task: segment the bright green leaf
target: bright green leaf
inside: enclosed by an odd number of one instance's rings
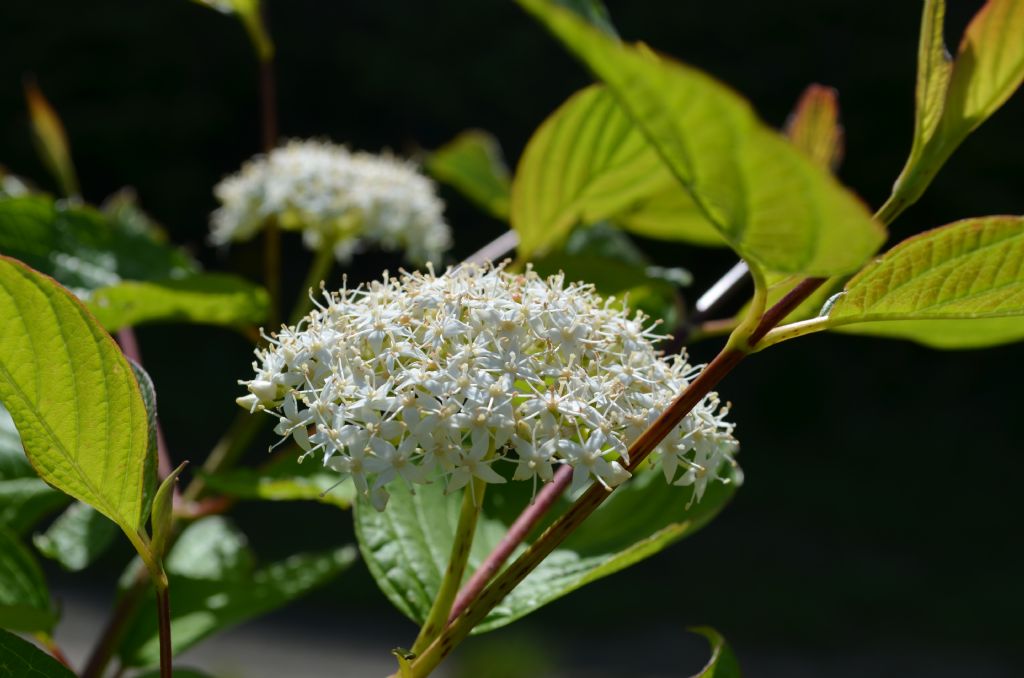
[[[188,462],[186,461],[181,464],[168,475],[161,483],[154,496],[151,515],[151,532],[152,536],[151,549],[156,558],[162,558],[172,529],[172,515],[174,492],[179,475],[184,469]]]
[[[124,327],[150,322],[181,322],[232,326],[259,324],[265,320],[269,306],[269,296],[263,288],[233,275],[211,273],[192,275],[184,279],[148,282],[142,281],[128,281],[95,290],[88,300],[89,308],[108,331],[115,331]]]
[[[624,45],[594,29],[549,0],[519,0],[522,5],[535,15],[603,80],[706,217],[744,259],[773,271],[829,277],[854,271],[885,241],[884,229],[872,219],[863,203],[774,131],[759,121],[747,103],[731,90],[701,72],[657,54],[645,47]],[[516,197],[513,190],[513,216]]]
[[[675,179],[657,154],[608,89],[602,86],[591,86],[573,95],[538,128],[523,153],[511,189],[511,224],[520,236],[519,251],[524,258],[541,254],[564,241],[575,226],[607,219],[618,221],[625,227],[649,237],[690,241],[700,244],[723,244],[721,238]]]
[[[221,517],[201,519],[185,530],[164,563],[170,579],[173,648],[176,655],[214,633],[271,611],[331,580],[354,562],[357,553],[352,546],[319,553],[299,554],[277,563],[254,570],[252,554],[245,545],[245,537]],[[119,654],[128,666],[151,666],[157,663],[159,646],[156,622],[155,598],[150,596],[142,606],[134,624],[125,637]]]
[[[989,0],[975,16],[966,30],[955,58],[951,65],[943,40],[945,5],[942,0],[928,0],[925,4],[922,20],[917,79],[915,129],[912,148],[906,164],[882,213],[887,223],[920,197],[945,162],[966,137],[1002,106],[1024,80],[1024,4],[1017,0]]]
[[[1024,217],[994,216],[962,220],[912,237],[897,245],[850,280],[828,310],[827,326],[854,333],[901,337],[942,348],[964,348],[985,346],[1024,338]]]
[[[476,204],[495,217],[505,220],[509,218],[509,197],[510,181],[509,172],[497,140],[489,133],[479,130],[468,130],[460,134],[448,144],[429,154],[425,163],[426,170],[438,180],[451,185]]]
[[[33,195],[13,198],[0,199],[0,254],[17,258],[75,291],[90,290],[119,283],[123,280],[180,279],[196,271],[196,264],[180,251],[155,240],[149,235],[116,228],[103,214],[89,207],[63,205],[45,196]]]
[[[20,437],[8,412],[0,404],[0,528],[6,528],[19,535],[23,534],[45,516],[59,509],[70,501],[67,496],[51,487],[39,478],[23,452]]]
[[[0,629],[0,678],[75,678],[74,674],[66,667],[31,643],[7,631]]]
[[[796,147],[803,151],[819,166],[832,171],[836,169],[841,161],[843,153],[843,130],[839,123],[838,94],[833,88],[812,84],[806,88],[787,122],[785,133]]]
[[[33,80],[26,84],[25,90],[34,141],[40,156],[47,168],[51,172],[65,196],[76,196],[79,192],[79,186],[70,154],[69,146],[64,128],[57,114]]]
[[[724,637],[717,631],[709,627],[694,627],[690,630],[703,636],[708,639],[712,652],[711,658],[701,671],[691,678],[740,678],[741,674],[738,662]]]
[[[0,256],[0,351],[0,399],[9,411],[21,435],[26,454],[39,475],[50,484],[93,507],[119,524],[135,540],[144,518],[145,495],[155,480],[149,472],[147,412],[131,367],[112,339],[104,332],[76,298],[52,280],[13,260]]]
[[[503,626],[591,582],[617,572],[660,551],[707,523],[725,504],[732,494],[732,487],[718,483],[709,486],[703,499],[687,508],[693,489],[668,485],[660,471],[645,471],[617,490],[584,524],[503,600],[475,630],[481,632]],[[355,523],[361,551],[370,571],[386,596],[399,610],[419,624],[425,619],[446,567],[459,511],[460,493],[445,495],[442,481],[417,487],[414,495],[403,482],[389,484],[390,495],[387,511],[379,512],[360,500],[356,502]],[[506,533],[519,510],[530,501],[528,483],[488,487],[483,514],[479,520],[469,559],[467,578]],[[568,505],[563,499],[551,514],[556,515]]]
[[[0,527],[0,627],[27,632],[44,631],[49,632],[57,620],[50,603],[48,590],[41,571],[30,553],[20,542],[14,534]]]
[[[312,460],[301,464],[293,457],[281,456],[264,469],[239,468],[212,474],[204,474],[203,479],[210,488],[217,492],[241,499],[259,499],[273,501],[285,501],[308,500],[332,505],[348,509],[355,497],[355,489],[350,479],[338,484],[338,475]]]
[[[34,536],[33,543],[42,555],[59,562],[66,570],[79,571],[86,568],[105,552],[112,543],[118,531],[117,525],[91,507],[79,501],[67,508],[45,532]]]

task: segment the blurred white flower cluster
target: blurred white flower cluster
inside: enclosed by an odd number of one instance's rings
[[[247,162],[239,173],[225,178],[213,190],[221,205],[212,215],[210,241],[219,245],[251,238],[273,219],[282,229],[301,231],[306,245],[315,251],[330,246],[339,261],[346,263],[360,249],[370,246],[403,252],[409,261],[419,264],[438,261],[451,244],[450,229],[442,217],[443,206],[431,181],[420,173],[412,163],[389,156],[350,151],[345,147],[319,141],[292,141],[283,146]]]
[[[325,465],[353,479],[358,490],[382,510],[388,498],[385,485],[399,476],[409,483],[427,483],[438,466],[451,492],[478,478],[490,483],[525,480],[550,481],[556,464],[573,466],[575,490],[594,480],[610,488],[629,478],[627,447],[701,370],[678,356],[665,360],[651,343],[659,338],[642,315],[632,317],[613,300],[602,300],[589,284],[567,284],[561,275],[543,279],[535,273],[512,274],[499,267],[462,266],[441,275],[414,273],[324,295],[324,303],[296,326],[267,338],[270,346],[256,351],[255,378],[243,382],[250,393],[237,401],[251,412],[267,410],[280,419],[276,433],[294,439],[307,455],[321,455]],[[693,486],[697,501],[713,479],[726,482],[739,477],[732,457],[738,447],[716,394],[709,394],[658,447],[654,455],[669,482]]]

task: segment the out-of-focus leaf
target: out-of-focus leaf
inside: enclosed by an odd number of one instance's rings
[[[554,0],[561,6],[575,13],[596,28],[613,37],[618,37],[618,33],[611,21],[609,12],[601,0]]]
[[[701,501],[688,506],[693,489],[668,485],[659,470],[644,471],[615,491],[598,510],[495,608],[474,632],[482,632],[503,626],[576,589],[625,568],[656,553],[710,521],[731,497],[732,485],[711,484]],[[399,610],[418,623],[423,623],[445,570],[459,511],[459,493],[445,495],[442,481],[417,487],[414,495],[403,482],[389,484],[390,497],[387,510],[381,513],[362,501],[356,502],[355,521],[360,548],[370,571],[386,596]],[[468,578],[507,531],[519,510],[530,500],[528,483],[489,486],[469,557]],[[564,500],[551,513],[557,515],[569,504]],[[526,547],[520,546],[513,559]]]
[[[153,281],[127,281],[95,290],[88,300],[89,308],[108,331],[150,322],[181,322],[230,326],[258,324],[265,320],[269,306],[269,296],[265,289],[236,276],[216,273],[193,274],[181,280]]]
[[[65,510],[45,532],[34,536],[33,543],[41,554],[56,561],[69,571],[79,571],[85,569],[107,550],[112,543],[117,533],[117,525],[91,507],[81,502],[76,502]]]
[[[78,183],[70,153],[66,135],[59,117],[34,81],[29,80],[25,86],[25,92],[34,140],[41,158],[54,177],[65,196],[76,196],[79,192]]]
[[[74,674],[66,667],[31,643],[7,631],[0,629],[0,678],[75,678]]]
[[[244,499],[258,499],[276,501],[308,500],[332,505],[342,508],[349,508],[355,496],[355,487],[349,479],[339,484],[339,475],[312,460],[301,464],[292,457],[281,456],[264,469],[239,468],[212,474],[203,474],[204,481],[211,489],[229,496]]]
[[[851,279],[828,309],[827,322],[829,327],[852,333],[900,337],[943,348],[971,348],[997,344],[1024,338],[1024,217],[995,216],[968,219],[931,230],[903,241]]]
[[[598,85],[589,87],[573,95],[537,129],[523,153],[511,189],[511,224],[520,236],[519,251],[524,258],[542,254],[565,240],[574,226],[606,220],[616,221],[628,229],[649,237],[687,241],[699,244],[724,244],[723,240],[671,174],[656,152],[607,88]]]
[[[319,553],[300,554],[262,568],[253,568],[254,558],[246,546],[246,538],[223,518],[203,518],[185,529],[164,563],[170,579],[173,648],[176,655],[214,633],[271,611],[305,594],[341,573],[356,559],[356,549],[350,546]],[[129,666],[150,667],[158,662],[159,645],[154,596],[142,605],[135,624],[128,632],[120,649],[120,657]]]
[[[212,675],[195,669],[183,668],[173,668],[173,678],[214,678]],[[160,673],[158,668],[138,675],[136,678],[160,678]]]
[[[0,356],[0,400],[9,411],[19,431],[26,454],[39,475],[50,484],[93,507],[119,524],[133,542],[137,541],[144,517],[146,488],[156,482],[147,459],[149,434],[146,409],[132,368],[116,345],[73,295],[43,275],[14,260],[0,256]]]
[[[884,229],[873,220],[862,202],[783,138],[760,122],[744,99],[703,73],[657,54],[645,47],[627,46],[599,32],[550,0],[520,0],[520,4],[534,14],[605,83],[706,217],[745,260],[766,270],[825,277],[853,272],[876,251],[885,239]],[[517,197],[513,188],[513,216]]]
[[[15,535],[4,528],[0,528],[0,627],[26,632],[51,631],[56,621],[56,615],[50,604],[48,590],[41,571],[30,553],[20,542]]]
[[[18,433],[8,412],[0,404],[0,528],[6,528],[18,535],[22,535],[45,516],[59,509],[69,501],[67,496],[51,487],[40,479],[24,454]]]
[[[942,38],[945,9],[944,0],[927,0],[924,7],[919,48],[914,139],[910,155],[883,213],[888,222],[919,199],[945,162],[964,139],[1005,103],[1024,80],[1024,4],[1017,0],[988,0],[967,27],[955,58],[951,63]]]
[[[493,216],[506,221],[509,217],[509,195],[510,181],[509,172],[497,140],[490,134],[481,130],[467,130],[447,144],[428,155],[425,164],[427,171],[438,180],[450,185]]]
[[[268,62],[273,58],[275,49],[262,18],[260,0],[193,0],[199,4],[206,6],[224,14],[237,16],[242,23],[251,41],[258,58],[264,62]]]
[[[831,171],[835,171],[842,159],[844,133],[839,121],[838,95],[835,89],[816,84],[812,84],[806,88],[786,124],[786,134],[795,146],[806,153],[818,165]]]
[[[738,662],[724,637],[711,627],[694,627],[690,630],[705,637],[710,643],[712,654],[708,662],[700,672],[696,674],[691,678],[740,678],[741,674]]]
[[[158,242],[149,236],[116,229],[99,211],[83,206],[68,206],[44,196],[34,195],[15,198],[0,199],[0,253],[19,259],[75,291],[86,291],[119,283],[124,280],[181,279],[196,271],[196,264],[180,251]]]

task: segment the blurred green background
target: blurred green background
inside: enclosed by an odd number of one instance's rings
[[[819,335],[758,355],[722,384],[721,392],[734,406],[747,482],[733,503],[708,529],[628,571],[598,582],[512,626],[465,645],[461,676],[685,675],[697,670],[705,651],[702,641],[684,632],[687,625],[712,624],[731,640],[749,676],[1020,676],[1024,670],[1021,526],[1024,344],[983,351],[939,353],[904,342]],[[32,148],[22,91],[22,76],[33,73],[66,125],[85,197],[94,203],[126,184],[136,189],[142,205],[211,268],[233,267],[256,276],[260,253],[250,245],[219,253],[203,246],[214,183],[259,150],[256,63],[239,23],[186,0],[5,0],[0,8],[0,164],[46,189],[55,190]],[[412,154],[439,146],[468,126],[496,133],[513,164],[535,127],[571,93],[589,81],[587,74],[512,3],[500,0],[273,1],[268,6],[276,48],[281,137],[324,137],[362,149]],[[848,147],[840,177],[875,207],[885,198],[909,148],[919,2],[611,1],[607,3],[619,31],[705,69],[748,97],[767,122],[780,126],[805,85],[816,81],[838,88]],[[252,359],[244,341],[225,330],[144,326],[138,332],[174,458],[200,460],[235,413],[232,401]],[[894,239],[970,215],[1024,212],[1024,97],[1019,94],[963,145],[923,199],[894,225]],[[386,603],[362,566],[274,619],[281,624],[314,625],[386,649],[411,642],[415,629]],[[234,515],[266,558],[352,540],[350,517],[322,505],[242,504]],[[692,269],[700,292],[734,262],[730,253],[641,241],[656,263]],[[444,192],[460,258],[504,229],[453,193]],[[57,589],[89,588],[106,596],[127,553],[124,548],[81,576],[47,572]],[[285,246],[286,284],[294,292],[303,277],[309,255],[291,238]],[[949,2],[948,39],[952,44],[980,2]],[[364,280],[399,261],[372,253],[357,260],[349,274]],[[716,349],[714,342],[691,348],[693,357],[706,361]]]

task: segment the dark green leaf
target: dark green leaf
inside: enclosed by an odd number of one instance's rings
[[[33,543],[42,555],[57,561],[67,570],[78,571],[87,567],[106,551],[113,541],[117,533],[117,525],[89,506],[80,502],[75,502],[43,533],[34,536]]]
[[[355,497],[355,487],[349,480],[338,485],[338,474],[325,469],[314,461],[299,464],[292,456],[281,456],[265,468],[261,469],[240,468],[203,476],[206,483],[213,490],[236,498],[278,501],[308,500],[348,508]]]
[[[481,632],[503,626],[576,589],[629,566],[656,553],[707,523],[728,502],[733,486],[717,483],[710,486],[702,501],[687,508],[693,490],[669,485],[659,471],[643,472],[616,491],[578,530],[501,602],[475,631]],[[426,617],[446,566],[459,511],[460,494],[444,495],[442,481],[418,487],[413,495],[404,482],[390,484],[391,495],[386,511],[380,512],[357,500],[355,515],[357,536],[367,566],[384,593],[399,610],[420,624]],[[478,566],[506,532],[518,512],[530,500],[528,483],[489,486],[483,513],[479,521],[469,559],[468,575]],[[568,504],[562,501],[551,514],[556,515]]]
[[[900,243],[849,281],[828,311],[826,325],[853,333],[901,337],[942,348],[964,348],[986,346],[1024,338],[1024,217],[994,216],[962,220],[918,235]]]
[[[26,632],[45,631],[49,633],[56,621],[56,616],[50,604],[48,590],[41,571],[30,553],[20,542],[14,534],[0,527],[0,627]]]
[[[213,517],[199,520],[184,531],[164,563],[170,579],[173,645],[175,653],[179,653],[212,634],[273,610],[325,583],[347,568],[355,560],[356,552],[352,546],[319,553],[299,554],[269,566],[254,568],[254,559],[246,544],[246,538],[223,518]],[[127,665],[148,667],[157,663],[159,646],[156,623],[155,598],[149,597],[143,605],[120,650],[120,656]]]
[[[7,631],[0,629],[0,678],[76,678],[70,670],[55,659],[32,644]]]
[[[137,540],[144,516],[146,488],[156,480],[148,474],[149,434],[146,409],[130,365],[111,338],[104,332],[76,298],[52,280],[11,259],[0,257],[0,352],[0,397],[19,430],[27,457],[41,477],[55,487],[90,505],[119,524],[131,540]]]
[[[24,454],[19,436],[9,413],[0,404],[0,527],[6,528],[19,535],[23,534],[44,517],[65,505],[70,500],[66,495],[52,488],[40,479]]]
[[[510,177],[499,144],[493,136],[481,130],[469,130],[459,134],[456,138],[427,157],[425,168],[435,178],[454,187],[472,201],[495,217],[508,220]]]
[[[709,627],[694,627],[690,630],[707,638],[710,644],[712,652],[711,658],[701,671],[691,678],[740,678],[741,674],[738,662],[724,637],[717,631]]]
[[[759,121],[747,103],[732,91],[701,72],[657,54],[643,46],[627,46],[601,33],[550,0],[519,0],[521,4],[536,16],[605,83],[708,220],[744,259],[767,270],[818,276],[830,276],[852,272],[874,253],[885,239],[884,229],[874,221],[861,201],[774,131]],[[516,196],[513,190],[513,216]]]

